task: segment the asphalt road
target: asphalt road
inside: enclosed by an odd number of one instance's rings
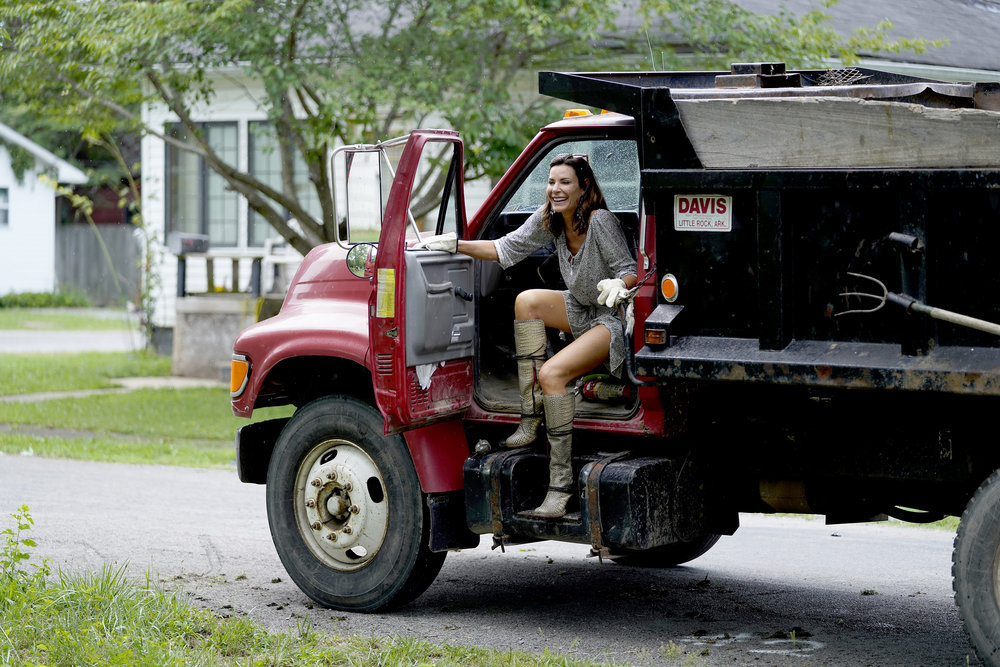
[[[246,614],[275,629],[294,629],[297,620],[307,618],[316,629],[342,634],[401,634],[435,641],[539,652],[549,648],[580,658],[631,664],[698,664],[827,665],[965,665],[969,650],[953,601],[949,571],[953,534],[935,530],[866,524],[826,526],[822,521],[745,515],[739,531],[687,566],[663,570],[631,568],[588,558],[585,546],[546,542],[492,551],[487,538],[479,548],[450,554],[438,579],[420,599],[393,614],[355,614],[317,608],[289,581],[273,549],[267,527],[263,487],[239,484],[233,472],[54,460],[0,455],[0,527],[10,525],[7,515],[23,503],[30,506],[39,553],[68,571],[95,570],[106,564],[128,563],[128,574],[142,580],[147,572],[193,602],[225,614]]]

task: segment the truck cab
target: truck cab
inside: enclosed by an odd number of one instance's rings
[[[1000,604],[985,594],[1000,585],[1000,532],[991,513],[1000,510],[1000,456],[986,438],[1000,392],[1000,277],[989,253],[1000,240],[1000,143],[1000,85],[932,82],[873,70],[786,72],[779,63],[736,65],[728,72],[539,74],[541,93],[607,111],[572,114],[541,129],[471,217],[465,211],[462,138],[450,130],[416,130],[394,141],[337,149],[330,168],[344,180],[337,196],[339,241],[314,248],[297,271],[279,314],[244,331],[234,343],[232,407],[239,417],[265,406],[295,405],[293,417],[249,424],[237,433],[238,472],[243,482],[266,484],[269,522],[277,551],[294,582],[313,600],[333,608],[368,611],[403,605],[429,587],[449,550],[475,547],[488,534],[496,548],[546,538],[581,543],[597,556],[668,567],[695,558],[739,527],[739,512],[822,513],[830,523],[896,518],[917,523],[964,514],[955,551],[956,598],[974,646],[983,654],[1000,643]],[[543,202],[549,161],[559,153],[586,155],[637,261],[639,286],[634,295],[635,331],[628,339],[624,383],[597,371],[578,379],[573,451],[574,494],[565,517],[545,519],[529,515],[546,491],[546,443],[510,451],[500,445],[520,420],[512,326],[514,298],[529,287],[562,288],[552,249],[544,247],[513,267],[415,247],[420,238],[452,231],[462,239],[497,239],[520,226]],[[566,344],[565,335],[548,331],[549,354]]]

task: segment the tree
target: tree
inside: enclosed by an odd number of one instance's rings
[[[815,11],[800,19],[786,13],[772,20],[737,10],[729,0],[644,0],[647,30],[641,35],[616,35],[617,52],[595,46],[597,38],[611,33],[620,3],[609,0],[225,0],[207,3],[195,0],[12,0],[0,7],[0,89],[4,104],[31,118],[45,118],[54,128],[80,127],[84,136],[106,144],[124,132],[150,133],[179,149],[195,153],[299,252],[334,238],[335,223],[327,157],[334,144],[371,142],[434,119],[461,130],[466,144],[467,178],[500,175],[544,117],[546,101],[535,94],[519,95],[518,79],[526,72],[562,64],[573,70],[609,67],[625,53],[660,52],[655,66],[665,65],[668,46],[651,26],[682,31],[695,46],[720,58],[739,53],[749,59],[781,59],[788,48],[803,61],[838,53],[849,60],[859,49],[914,48],[919,42],[888,42],[884,27],[863,38],[841,38],[828,27],[829,17]],[[210,104],[215,93],[213,73],[237,70],[259,84],[281,166],[281,185],[271,185],[219,156],[194,118],[199,104]],[[166,104],[184,130],[174,134],[143,122],[142,104]],[[296,161],[301,159],[319,203],[320,215],[310,214],[293,175]],[[286,212],[298,221],[298,227],[289,224]]]

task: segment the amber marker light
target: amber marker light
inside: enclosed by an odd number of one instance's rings
[[[240,396],[245,389],[248,382],[250,370],[250,364],[249,360],[246,356],[238,354],[233,354],[231,364],[231,398],[236,398]]]
[[[658,329],[648,328],[644,330],[644,339],[646,345],[655,346],[664,346],[667,342],[667,333],[665,329]]]
[[[586,109],[567,109],[564,113],[564,118],[576,117],[581,116],[587,116],[592,115],[590,111]]]
[[[660,285],[661,293],[666,300],[667,301],[672,303],[678,298],[679,290],[679,285],[676,277],[672,274],[667,273],[662,279]]]

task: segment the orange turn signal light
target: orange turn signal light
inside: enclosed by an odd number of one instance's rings
[[[669,302],[673,302],[678,298],[679,290],[679,284],[677,278],[672,274],[667,273],[661,280],[660,287],[662,296]]]
[[[242,394],[246,387],[249,379],[250,369],[250,363],[248,358],[244,355],[234,354],[232,358],[231,367],[231,398],[236,398]]]
[[[586,116],[591,115],[590,111],[586,109],[567,109],[564,113],[564,118],[567,118],[581,116]]]

